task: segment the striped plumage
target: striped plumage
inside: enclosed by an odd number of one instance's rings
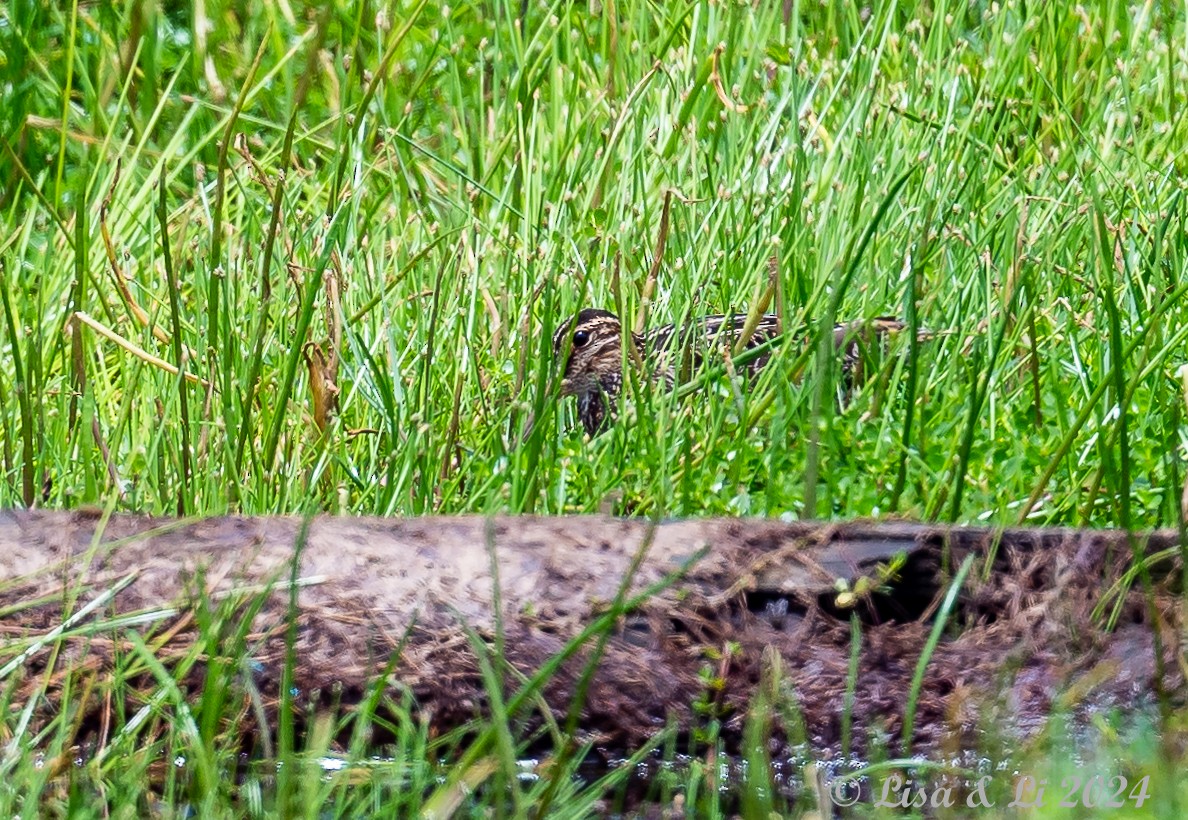
[[[553,339],[554,354],[560,358],[566,348],[566,334],[573,332],[562,380],[561,394],[577,396],[579,418],[588,434],[593,436],[602,430],[623,384],[623,331],[619,318],[608,311],[586,308],[559,329]],[[680,326],[669,324],[641,334],[629,333],[633,351],[627,351],[626,362],[638,362],[651,380],[669,390],[681,379],[697,372],[705,356],[734,345],[746,322],[745,315],[713,315]],[[871,320],[839,324],[834,327],[834,344],[842,356],[843,375],[849,380],[860,366],[864,348],[878,337],[902,328],[902,323],[890,316]],[[748,338],[745,347],[750,349],[768,341],[781,333],[777,315],[764,315]],[[753,373],[762,368],[770,357],[765,353],[748,363],[743,372]]]

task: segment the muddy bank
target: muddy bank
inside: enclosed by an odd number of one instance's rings
[[[1068,530],[952,528],[903,523],[790,524],[751,520],[674,521],[658,524],[598,517],[538,518],[313,519],[302,544],[302,521],[290,518],[217,518],[185,522],[119,515],[107,521],[86,513],[0,512],[1,666],[27,649],[28,640],[60,625],[67,598],[75,612],[119,582],[122,589],[79,622],[104,623],[116,615],[149,610],[154,619],[137,629],[163,639],[162,657],[177,657],[193,636],[193,602],[203,596],[246,604],[270,584],[277,584],[255,618],[251,635],[256,684],[275,703],[292,588],[296,605],[296,685],[304,698],[334,696],[346,705],[362,697],[377,670],[401,648],[388,682],[394,695],[414,698],[417,709],[442,731],[483,713],[487,699],[466,626],[491,646],[501,623],[508,661],[529,676],[620,600],[620,584],[644,547],[625,596],[659,590],[620,616],[590,686],[582,727],[625,749],[637,744],[671,719],[690,729],[703,719],[691,706],[706,695],[706,673],[722,681],[713,708],[736,741],[755,688],[774,665],[802,713],[808,741],[822,750],[837,748],[851,644],[851,616],[860,620],[862,645],[853,713],[857,746],[875,728],[897,738],[912,676],[948,582],[967,555],[975,560],[924,679],[914,729],[914,751],[959,746],[988,719],[1024,734],[1039,725],[1057,695],[1077,685],[1078,704],[1128,706],[1164,687],[1181,690],[1176,641],[1182,630],[1176,597],[1181,571],[1177,533],[1162,531],[1140,537],[1139,550],[1163,556],[1152,567],[1153,613],[1139,587],[1121,594],[1114,586],[1131,563],[1132,545],[1124,533]],[[70,640],[58,663],[106,668],[127,627]],[[543,692],[550,709],[564,717],[589,652],[586,647],[565,662]],[[40,672],[51,655],[43,649],[20,661],[27,670]],[[1093,609],[1118,610],[1115,630],[1106,631]],[[1156,664],[1155,632],[1162,639],[1163,664]],[[893,576],[879,569],[901,560]],[[857,595],[838,591],[839,578]]]

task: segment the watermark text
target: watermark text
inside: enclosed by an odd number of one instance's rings
[[[880,779],[869,779],[870,796],[875,807],[916,809],[965,807],[971,809],[1056,807],[1067,808],[1141,808],[1149,797],[1149,775],[1132,781],[1122,775],[1070,775],[1056,782],[1026,774],[1014,775],[1010,801],[1003,797],[995,799],[994,778],[989,775],[959,783],[931,783],[919,782],[898,773],[891,773]],[[863,796],[863,785],[852,776],[841,776],[832,780],[827,789],[834,804],[842,807],[855,805]]]

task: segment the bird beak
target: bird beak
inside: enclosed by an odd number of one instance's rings
[[[521,446],[527,442],[533,431],[535,426],[535,417],[533,413],[530,412],[524,424],[520,435],[517,444]]]

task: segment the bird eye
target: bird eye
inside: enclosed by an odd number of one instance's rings
[[[573,339],[573,348],[579,348],[584,347],[589,341],[589,332],[583,330],[575,332]]]

